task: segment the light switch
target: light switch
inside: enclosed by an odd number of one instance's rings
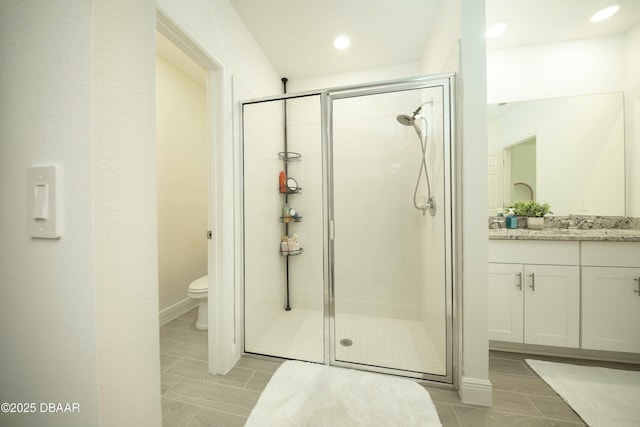
[[[27,198],[28,232],[31,237],[36,238],[56,239],[62,237],[63,227],[63,169],[59,166],[40,166],[27,168]]]
[[[43,183],[37,183],[34,188],[34,203],[33,218],[37,220],[48,220],[48,188],[47,184]]]

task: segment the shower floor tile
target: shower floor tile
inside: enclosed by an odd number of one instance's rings
[[[336,319],[336,340],[348,339],[353,343],[349,346],[337,345],[336,350],[336,360],[420,372],[444,375],[446,371],[444,360],[438,353],[422,322],[418,321],[384,318],[347,314],[337,314]]]
[[[293,309],[289,311],[283,311],[276,319],[261,339],[253,347],[244,349],[248,352],[306,361],[322,363],[324,359],[323,342],[324,332],[323,313],[319,311],[299,309]]]
[[[336,340],[348,339],[352,344],[348,346],[338,344],[336,348],[336,359],[342,361],[419,372],[423,372],[443,375],[446,371],[444,360],[438,353],[422,322],[409,320],[393,319],[347,314],[338,314],[336,324]],[[288,312],[283,311],[256,345],[245,350],[248,352],[322,363],[324,359],[323,352],[324,324],[323,313],[319,311],[294,309]]]

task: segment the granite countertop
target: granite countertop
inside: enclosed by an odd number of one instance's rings
[[[489,240],[526,240],[593,241],[640,242],[640,218],[617,216],[594,216],[570,215],[568,216],[550,216],[544,217],[544,230],[534,230],[525,228],[528,220],[523,217],[518,217],[518,229],[504,229],[504,217],[489,217]]]
[[[546,228],[542,230],[519,229],[489,229],[489,240],[534,240],[579,241],[605,241],[628,242],[640,242],[640,229],[580,229]]]

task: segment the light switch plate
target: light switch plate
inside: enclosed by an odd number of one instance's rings
[[[34,238],[57,239],[62,237],[63,229],[63,170],[61,166],[52,165],[50,166],[43,166],[31,167],[27,169],[27,214],[28,232],[30,236]]]

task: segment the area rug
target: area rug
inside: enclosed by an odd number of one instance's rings
[[[391,376],[297,361],[287,361],[282,364],[274,374],[260,397],[245,426],[251,427],[380,427],[441,426],[436,409],[428,393],[422,386],[411,380]]]
[[[526,359],[526,362],[555,392],[559,394],[590,427],[640,427],[640,372],[550,362]]]

